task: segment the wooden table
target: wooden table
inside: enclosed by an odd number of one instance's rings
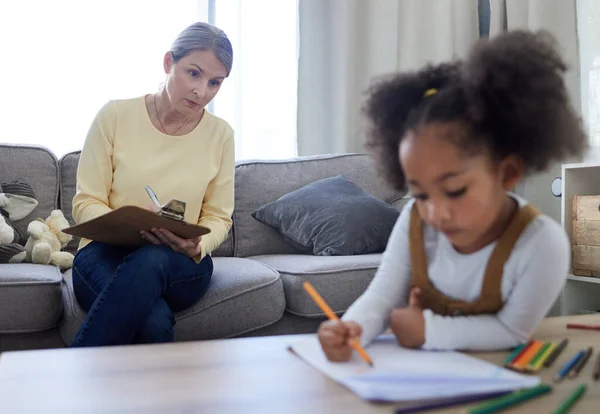
[[[392,413],[394,405],[377,405],[364,402],[343,387],[328,379],[287,351],[285,346],[294,341],[305,337],[294,335],[138,346],[8,352],[0,355],[0,413],[110,413],[114,414],[153,413],[245,413]],[[511,411],[523,413],[549,413],[579,382],[589,383],[587,392],[572,413],[596,413],[600,411],[600,383],[591,381],[591,372],[600,347],[600,331],[566,330],[566,322],[595,323],[600,321],[595,315],[548,318],[535,335],[535,339],[559,341],[567,335],[570,339],[569,346],[552,368],[542,371],[541,377],[549,382],[560,366],[579,349],[593,345],[595,353],[578,379],[568,379],[557,385],[552,393]],[[508,352],[475,354],[493,363],[502,363]],[[456,413],[465,411],[462,407],[435,413]]]

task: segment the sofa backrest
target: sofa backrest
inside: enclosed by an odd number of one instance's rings
[[[245,257],[266,254],[296,254],[301,253],[284,241],[275,231],[255,220],[251,215],[254,210],[290,192],[318,180],[334,176],[341,173],[370,194],[400,209],[406,202],[402,193],[389,189],[375,173],[369,156],[364,154],[343,154],[300,157],[292,159],[276,161],[244,161],[236,163],[235,176],[235,208],[233,216],[233,225],[228,238],[212,255],[217,256],[230,256]],[[37,146],[0,144],[0,182],[10,181],[22,178],[30,182],[37,196],[39,205],[30,215],[18,223],[25,227],[31,221],[38,217],[46,218],[53,209],[60,208],[69,222],[74,224],[72,216],[72,202],[76,189],[76,173],[80,155],[80,151],[68,153],[58,160],[54,154],[45,148]],[[79,241],[75,238],[68,246],[68,251],[75,252]]]
[[[59,206],[66,218],[72,225],[75,224],[72,215],[72,201],[76,191],[76,174],[79,161],[80,151],[76,151],[64,155],[59,161],[60,175],[60,187]],[[74,237],[65,250],[75,253],[79,243],[79,237]]]
[[[15,223],[26,230],[29,223],[39,217],[45,219],[50,215],[51,211],[57,208],[59,193],[59,169],[57,157],[49,150],[40,146],[5,144],[0,144],[0,182],[10,182],[19,179],[24,179],[32,186],[38,202],[37,207],[25,218]]]
[[[250,214],[256,209],[310,183],[342,173],[354,183],[370,194],[400,209],[408,201],[402,198],[404,194],[390,189],[377,175],[373,167],[371,158],[365,154],[332,155],[308,156],[279,161],[246,161],[236,164],[235,187],[235,208],[233,218],[234,256],[243,257],[268,254],[296,254],[301,253],[286,242],[273,230],[254,219]]]

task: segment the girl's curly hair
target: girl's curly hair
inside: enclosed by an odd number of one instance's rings
[[[545,170],[552,161],[559,161],[570,156],[580,156],[587,147],[587,140],[581,120],[571,105],[563,78],[567,66],[557,51],[555,39],[546,31],[533,32],[517,30],[504,33],[491,39],[484,39],[475,44],[465,60],[427,66],[417,71],[405,72],[377,79],[367,91],[367,98],[363,111],[367,119],[366,147],[372,154],[378,171],[394,189],[406,190],[405,178],[399,160],[399,146],[407,131],[431,122],[462,121],[467,128],[468,134],[460,144],[467,151],[487,150],[495,160],[513,154],[520,157],[529,173]],[[437,93],[425,97],[428,89],[436,89]]]

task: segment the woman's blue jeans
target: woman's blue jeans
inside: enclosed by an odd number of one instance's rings
[[[78,347],[167,342],[173,342],[175,320],[174,313],[192,306],[206,293],[213,271],[212,258],[207,254],[198,265],[194,260],[163,245],[151,245],[138,248],[110,245],[98,242],[92,242],[76,253],[72,269],[74,292],[78,302],[88,313],[70,347]]]

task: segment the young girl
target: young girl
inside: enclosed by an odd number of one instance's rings
[[[352,353],[349,341],[358,339],[365,346],[389,326],[402,346],[413,348],[486,350],[508,348],[527,340],[550,309],[564,285],[570,264],[570,242],[560,225],[509,191],[527,174],[542,171],[550,164],[569,156],[581,156],[587,144],[580,120],[571,106],[562,77],[567,68],[555,48],[553,37],[544,32],[513,31],[476,44],[464,61],[425,67],[419,71],[399,74],[376,83],[370,90],[365,110],[370,125],[367,144],[387,182],[397,189],[408,189],[414,198],[404,208],[391,235],[379,269],[367,290],[348,310],[340,322],[323,322],[317,335],[328,360],[347,361]]]

